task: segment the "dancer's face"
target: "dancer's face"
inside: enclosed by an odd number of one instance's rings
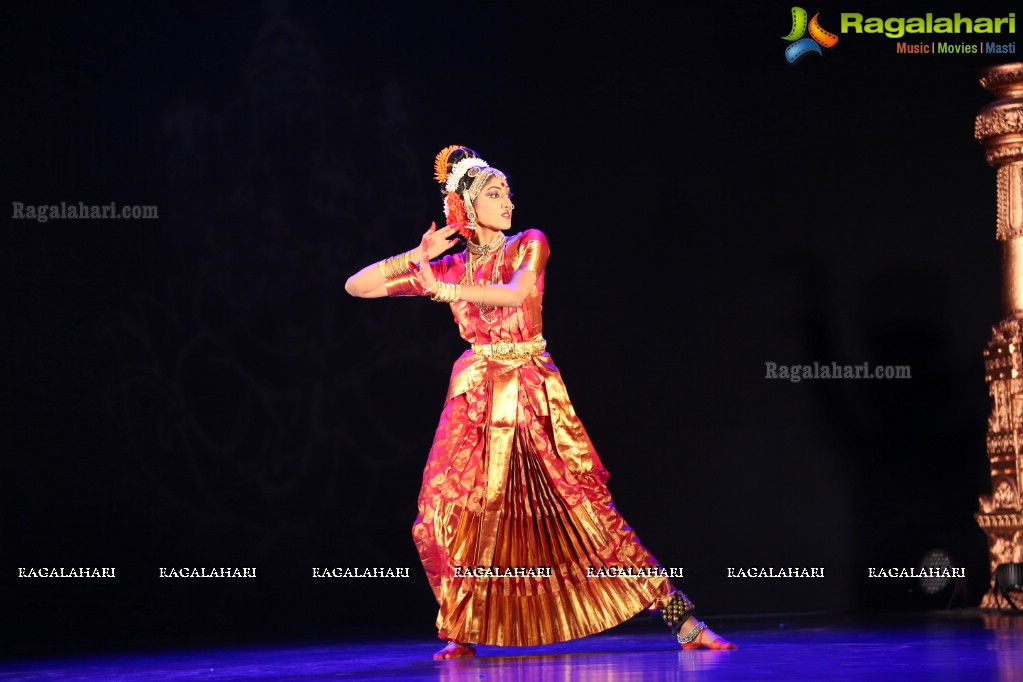
[[[511,228],[512,211],[514,207],[511,200],[511,190],[504,178],[495,175],[489,179],[473,204],[477,215],[476,222],[482,227],[502,231]]]

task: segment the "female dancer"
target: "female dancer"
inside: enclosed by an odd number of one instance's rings
[[[529,646],[569,640],[609,629],[645,609],[659,609],[683,648],[736,648],[693,617],[693,603],[674,587],[615,508],[605,482],[609,477],[573,408],[560,375],[544,346],[541,311],[548,246],[544,234],[534,228],[508,237],[514,207],[506,176],[471,149],[454,145],[441,151],[435,160],[436,178],[443,186],[446,228],[431,226],[415,249],[364,268],[346,282],[346,291],[355,297],[426,296],[450,306],[462,337],[471,347],[455,362],[444,407],[424,473],[413,537],[440,609],[437,621],[440,637],[449,643],[434,658],[474,656],[476,644]],[[467,238],[466,251],[430,262],[457,242],[456,230]]]

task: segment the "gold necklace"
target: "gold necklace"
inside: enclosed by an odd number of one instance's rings
[[[492,253],[496,250],[497,255],[492,266],[491,279],[491,284],[499,284],[500,268],[503,262],[504,249],[492,249],[487,253],[478,257],[474,265],[472,262],[470,253],[467,247],[467,252],[465,256],[465,266],[464,283],[470,285],[475,284],[475,273],[480,271]],[[497,306],[485,305],[475,302],[480,314],[480,319],[490,326],[496,319]],[[499,240],[495,239],[491,244]]]
[[[504,233],[500,233],[498,237],[485,245],[474,244],[471,240],[466,240],[466,246],[469,253],[479,256],[484,256],[498,249],[503,243],[505,239]]]

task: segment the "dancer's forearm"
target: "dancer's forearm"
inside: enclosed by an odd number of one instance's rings
[[[369,265],[365,267],[346,281],[345,288],[346,292],[353,296],[364,298],[372,298],[383,297],[387,295],[386,282],[391,278],[408,272],[410,263],[419,261],[422,257],[421,246],[410,251]]]
[[[437,296],[436,300],[450,303],[452,298],[482,305],[504,307],[519,307],[535,284],[536,280],[536,273],[526,269],[520,269],[515,272],[507,284],[457,285],[457,291],[451,291],[454,284],[437,282],[426,291],[429,296],[441,291],[441,295]]]

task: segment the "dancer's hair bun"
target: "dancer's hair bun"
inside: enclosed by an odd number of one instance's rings
[[[435,170],[435,179],[440,183],[442,187],[446,184],[448,177],[454,165],[460,161],[467,158],[480,158],[479,154],[467,147],[457,145],[453,145],[443,149],[436,155],[434,168]]]

